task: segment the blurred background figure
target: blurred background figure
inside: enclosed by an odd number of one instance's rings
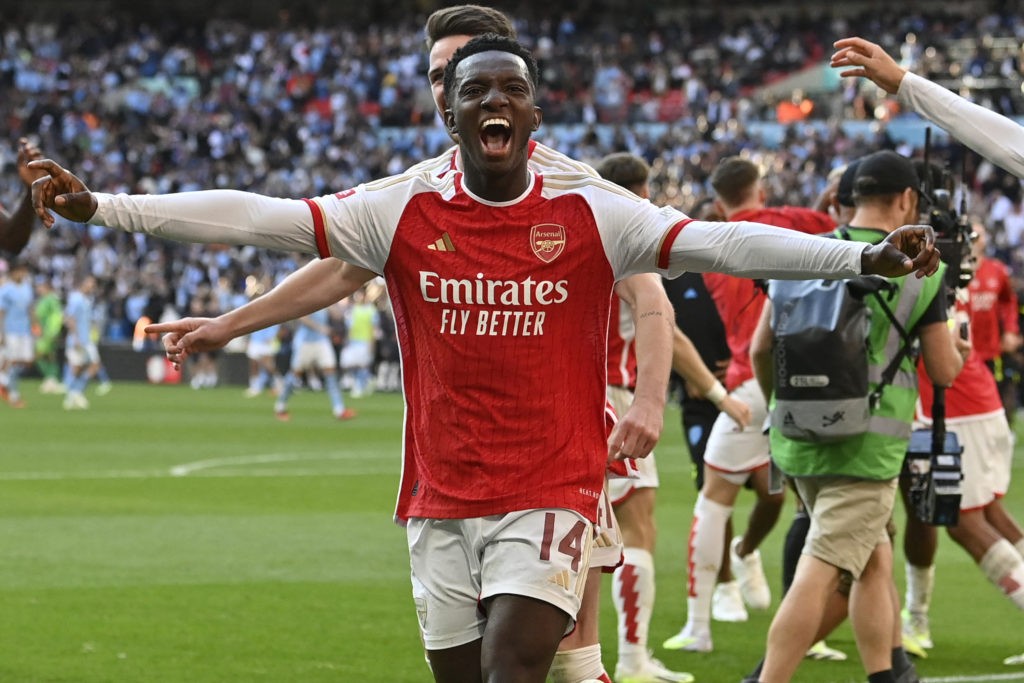
[[[372,368],[377,340],[380,336],[380,315],[376,304],[369,299],[366,287],[352,294],[350,305],[346,308],[344,316],[346,332],[346,340],[340,355],[341,372],[351,375],[351,395],[354,399],[373,392],[372,377]]]

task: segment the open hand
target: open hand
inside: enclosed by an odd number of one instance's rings
[[[834,68],[853,67],[839,73],[843,77],[866,77],[891,95],[896,93],[906,72],[888,53],[878,45],[858,37],[840,39],[834,43],[835,52],[831,57],[830,66]]]

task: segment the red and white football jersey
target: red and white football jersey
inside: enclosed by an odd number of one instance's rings
[[[982,361],[989,361],[1001,355],[1001,341],[1003,332],[1019,333],[1018,310],[1018,299],[1010,281],[1008,269],[1004,263],[990,258],[982,258],[968,288],[970,293],[972,310],[970,323],[972,344],[975,352],[979,355]]]
[[[954,424],[961,419],[998,414],[1004,412],[997,385],[992,374],[975,348],[973,347],[963,366],[951,386],[945,390],[945,414],[947,423]],[[919,397],[916,417],[926,423],[930,423],[934,398],[933,386],[924,369],[923,361],[918,361]],[[974,316],[973,291],[968,288],[967,292],[960,290],[957,297],[956,307],[959,317],[965,320]]]
[[[532,175],[528,191],[512,202],[492,203],[475,196],[462,186],[460,171],[443,174],[404,174],[331,196],[308,200],[322,256],[334,255],[385,275],[402,352],[406,408],[404,462],[397,517],[474,517],[540,507],[565,507],[594,519],[603,479],[607,451],[604,420],[607,334],[610,298],[616,278],[655,267],[666,233],[686,218],[675,211],[663,211],[607,182],[579,174]]]

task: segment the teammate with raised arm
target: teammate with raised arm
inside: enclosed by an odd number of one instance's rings
[[[749,277],[847,277],[863,273],[929,275],[939,267],[931,228],[905,226],[876,246],[827,240],[751,223],[704,223],[669,208],[659,208],[607,182],[579,173],[539,175],[528,170],[530,137],[542,120],[535,102],[537,68],[532,56],[515,41],[486,35],[459,49],[445,69],[446,127],[458,133],[462,168],[439,179],[427,172],[405,173],[337,194],[302,200],[278,199],[228,189],[158,196],[91,193],[81,180],[49,159],[30,164],[49,173],[33,185],[33,204],[46,225],[54,223],[53,210],[68,219],[186,241],[229,243],[333,256],[384,274],[395,312],[403,360],[406,405],[403,471],[396,516],[407,521],[414,598],[434,677],[439,681],[544,681],[559,641],[576,615],[607,458],[630,456],[651,446],[636,438],[609,444],[604,426],[606,334],[611,292],[616,281],[641,272],[678,273],[686,269],[723,270]],[[428,248],[447,236],[445,252]]]
[[[897,95],[901,103],[955,136],[970,148],[995,164],[1019,177],[1024,177],[1024,128],[1010,119],[969,101],[940,85],[910,72],[902,67],[879,45],[858,37],[850,37],[834,42],[836,52],[831,56],[830,67],[846,69],[839,74],[844,77],[863,77],[870,80],[888,93]]]

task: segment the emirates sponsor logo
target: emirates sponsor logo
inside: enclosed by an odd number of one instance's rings
[[[545,223],[532,226],[530,236],[530,245],[535,255],[545,263],[550,263],[560,256],[564,250],[566,241],[566,234],[564,226],[556,224]]]

